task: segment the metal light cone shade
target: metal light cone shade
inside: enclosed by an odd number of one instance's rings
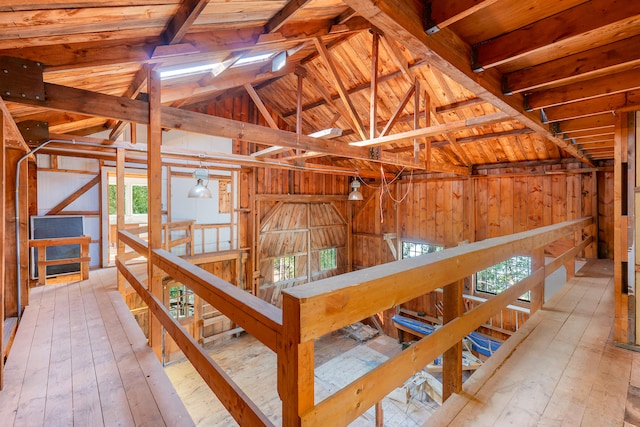
[[[348,199],[348,200],[355,201],[361,201],[363,200],[363,196],[362,193],[357,190],[354,190],[349,194]]]
[[[198,179],[196,185],[189,190],[188,194],[188,198],[212,198],[211,191],[203,184],[202,179]]]
[[[353,201],[362,201],[363,197],[362,193],[358,190],[360,186],[360,184],[355,178],[351,183],[351,188],[352,186],[353,190],[350,194],[349,193],[348,200]]]

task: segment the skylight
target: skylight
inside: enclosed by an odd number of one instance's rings
[[[234,63],[233,67],[235,67],[263,62],[267,60],[274,55],[270,52],[268,53],[264,53],[253,55],[244,56],[239,59]]]
[[[160,77],[163,79],[179,77],[194,74],[202,73],[207,71],[211,71],[215,75],[219,74],[223,65],[220,63],[210,63],[206,64],[186,67],[184,68],[176,68],[164,70],[160,72]]]

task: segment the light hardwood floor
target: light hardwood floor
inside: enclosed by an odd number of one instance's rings
[[[612,340],[613,314],[613,264],[605,259],[588,264],[537,313],[481,368],[464,384],[462,393],[451,398],[429,420],[424,426],[609,426],[636,425],[632,415],[634,409],[632,399],[627,403],[628,389],[640,386],[640,353],[616,347]]]
[[[50,285],[31,289],[30,304],[26,309],[5,368],[5,387],[0,393],[0,425],[5,426],[169,426],[190,426],[193,422],[157,359],[146,343],[146,339],[117,292],[115,284],[115,268],[91,271],[89,280],[75,283]]]

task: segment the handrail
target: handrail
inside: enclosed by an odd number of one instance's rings
[[[428,254],[420,257],[409,258],[356,271],[313,282],[313,284],[294,287],[283,290],[284,295],[299,301],[301,315],[300,322],[300,341],[302,342],[320,337],[331,332],[466,277],[476,272],[496,264],[516,254],[526,254],[537,248],[545,246],[566,235],[580,230],[591,223],[590,217],[579,219],[510,235],[485,240]],[[389,298],[389,289],[393,289],[393,298]]]
[[[199,296],[224,314],[272,350],[276,351],[278,338],[282,329],[282,312],[278,308],[255,296],[225,281],[209,272],[162,249],[154,249],[151,255],[153,264],[159,267],[170,276],[190,288]]]
[[[314,403],[313,365],[313,343],[315,339],[357,321],[457,281],[517,254],[541,256],[543,247],[592,224],[592,218],[582,218],[502,237],[489,239],[413,258],[397,261],[283,290],[284,344],[278,356],[280,370],[279,378],[284,384],[278,384],[283,400],[283,413],[284,425],[298,426],[345,425],[354,420],[438,356],[462,340],[466,335],[480,326],[492,315],[529,290],[541,287],[549,270],[559,267],[591,242],[590,238],[561,255],[551,266],[538,265],[531,275],[492,298],[444,325],[435,332],[318,403]],[[284,375],[284,366],[295,373],[293,378]]]
[[[262,425],[269,426],[273,425],[269,419],[241,389],[233,380],[202,348],[180,323],[173,318],[168,310],[161,301],[144,287],[141,280],[118,259],[116,259],[116,266],[140,296],[165,329],[178,345],[207,384],[216,394],[226,408],[235,408],[232,414],[240,425]]]
[[[278,342],[282,333],[282,312],[276,307],[246,292],[191,263],[163,249],[152,249],[150,261],[172,277],[188,287],[198,296],[224,314],[272,350],[276,351]],[[123,260],[116,258],[116,264],[118,269],[146,303],[152,313],[159,321],[230,413],[242,425],[273,425],[270,421],[219,366],[204,352],[193,338],[170,314],[161,301],[142,285],[142,281],[124,264]],[[120,230],[117,237],[141,255],[149,256],[148,243],[128,231]]]

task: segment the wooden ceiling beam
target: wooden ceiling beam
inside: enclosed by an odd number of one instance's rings
[[[209,0],[183,0],[177,11],[168,24],[163,34],[166,44],[172,44],[179,43],[183,38],[209,2]]]
[[[579,5],[506,34],[478,44],[474,48],[474,71],[481,71],[498,66],[534,53],[553,58],[562,55],[564,51],[557,49],[557,45],[581,44],[590,42],[593,32],[597,31],[600,37],[608,36],[610,40],[620,39],[625,34],[619,34],[621,27],[638,19],[640,15],[640,2],[628,1],[592,0]]]
[[[497,2],[499,0],[462,0],[458,1],[442,0],[430,0],[426,2],[425,21],[425,26],[427,33],[431,34],[436,32],[443,28],[447,27]]]
[[[523,110],[523,97],[517,95],[506,97],[502,91],[502,75],[496,70],[488,70],[480,74],[474,73],[471,64],[471,48],[447,28],[431,35],[425,33],[423,25],[423,12],[422,3],[409,0],[343,0],[346,4],[386,34],[410,50],[415,55],[426,58],[431,66],[435,67],[470,91],[533,130],[541,134],[576,158],[591,166],[592,162],[581,153],[553,134],[538,116]]]
[[[162,127],[169,129],[180,129],[184,131],[249,141],[272,146],[276,145],[309,151],[315,151],[339,157],[344,157],[417,169],[424,167],[414,162],[412,157],[393,154],[382,151],[376,156],[372,156],[368,148],[356,147],[325,139],[319,139],[294,133],[252,124],[165,106],[162,110]],[[45,83],[46,100],[32,100],[19,97],[7,98],[8,101],[64,111],[121,120],[128,120],[143,124],[149,124],[148,102],[92,92],[80,89]]]
[[[336,25],[340,25],[345,23],[356,16],[357,16],[357,12],[350,8],[348,8],[337,17],[334,19]]]
[[[389,132],[397,122],[401,112],[402,112],[415,92],[416,86],[415,84],[411,85],[394,111],[383,129],[380,133],[380,137],[387,135]],[[406,116],[409,118],[411,116]]]
[[[322,99],[314,102],[303,105],[303,112],[329,103],[333,105],[334,104],[324,97]],[[378,83],[380,83],[394,79],[400,76],[402,73],[399,69],[398,71],[378,76]],[[366,82],[346,90],[349,95],[360,92],[364,90],[370,89],[370,82]],[[421,60],[409,65],[409,69],[411,69],[428,66],[428,62]],[[296,114],[296,110],[290,110],[283,113],[281,117],[286,118]],[[340,99],[340,97],[337,93],[336,95],[330,95],[329,98],[333,101]],[[413,84],[413,78],[409,81]]]
[[[247,83],[243,85],[245,89],[254,103],[265,120],[272,129],[279,129],[279,127],[264,103],[251,84]]]
[[[545,119],[548,123],[581,118],[596,115],[608,112],[612,113],[624,109],[629,109],[640,108],[640,91],[632,91],[634,92],[621,93],[558,106],[547,108],[543,110]]]
[[[513,94],[543,89],[549,87],[565,85],[592,78],[607,76],[619,72],[633,69],[640,65],[640,60],[637,55],[637,47],[640,43],[640,36],[635,36],[623,40],[550,61],[524,69],[505,74],[503,78],[503,93],[508,94]]]
[[[599,130],[604,129],[615,130],[616,122],[616,116],[609,113],[578,119],[566,120],[557,124],[557,131],[559,134],[564,133],[568,133],[582,131]]]
[[[352,121],[358,133],[363,140],[367,139],[367,135],[364,128],[362,121],[358,114],[354,105],[349,96],[340,76],[329,51],[322,40],[319,38],[315,38],[314,41],[316,48],[320,56],[329,70],[329,75],[335,85],[339,95],[347,110],[348,116]]]
[[[615,130],[613,128],[609,130],[603,129],[605,130],[594,130],[571,132],[567,132],[563,133],[563,138],[566,139],[579,140],[585,138],[600,137],[604,137],[613,139],[615,134]]]
[[[289,20],[303,7],[311,1],[309,0],[289,0],[287,4],[269,20],[265,26],[265,33],[272,33],[277,31]]]
[[[587,100],[609,95],[620,93],[631,90],[636,90],[640,89],[640,73],[636,68],[618,73],[545,90],[531,93],[525,95],[525,108],[529,111],[550,107],[567,103]]]
[[[384,46],[388,54],[396,65],[398,66],[400,70],[407,80],[409,82],[413,82],[414,78],[410,70],[411,68],[408,62],[400,50],[396,42],[383,35],[382,40]]]
[[[438,124],[415,130],[374,138],[367,140],[349,143],[350,145],[358,147],[367,147],[378,146],[405,140],[411,140],[414,138],[441,135],[448,133],[467,129],[473,127],[478,127],[498,123],[502,123],[513,119],[502,111],[495,113],[468,119],[459,120],[442,124]]]

